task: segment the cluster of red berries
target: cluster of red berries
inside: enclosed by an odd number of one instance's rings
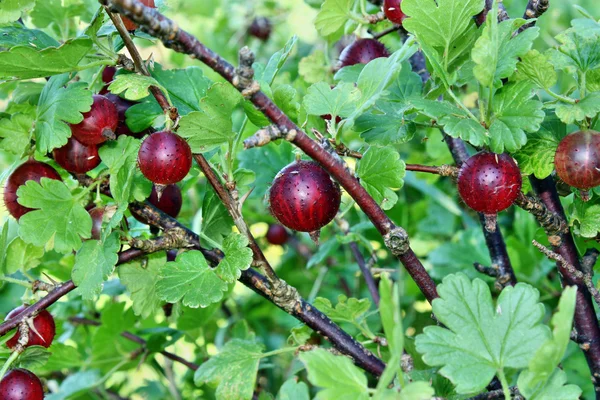
[[[10,370],[0,381],[0,398],[4,400],[42,400],[44,397],[44,391],[43,386],[39,378],[33,373],[24,369],[19,368]],[[43,310],[36,315],[30,324],[28,335],[28,340],[24,347],[37,346],[42,346],[48,348],[52,343],[56,333],[54,320],[51,314],[47,311]],[[18,343],[21,332],[18,330],[16,334],[5,344],[11,349],[15,349]],[[11,311],[6,318],[7,320],[19,316],[27,307],[23,305]]]

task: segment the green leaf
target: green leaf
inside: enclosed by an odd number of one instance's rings
[[[218,265],[215,271],[219,278],[228,283],[232,283],[241,277],[241,271],[246,270],[250,267],[253,257],[252,250],[248,247],[248,238],[237,233],[232,233],[223,240],[223,250],[225,257]]]
[[[110,92],[117,95],[122,94],[125,99],[133,101],[141,100],[150,95],[149,88],[152,86],[161,87],[157,80],[152,77],[138,74],[118,74],[113,80],[109,87]],[[167,90],[162,90],[164,94]]]
[[[521,61],[517,64],[518,74],[518,78],[523,79],[527,79],[531,81],[539,87],[547,89],[555,85],[557,81],[557,74],[552,64],[549,62],[548,57],[536,50],[532,50],[521,57]]]
[[[27,271],[36,267],[40,264],[41,259],[44,255],[44,248],[32,245],[25,242],[19,237],[16,237],[9,245],[6,254],[6,274],[10,275],[20,270]]]
[[[15,21],[21,17],[21,13],[31,10],[35,4],[35,0],[3,0],[0,4],[0,23],[12,22]]]
[[[417,381],[410,383],[402,389],[400,395],[399,400],[427,400],[433,398],[435,394],[435,391],[428,382]]]
[[[254,171],[256,175],[255,189],[250,197],[262,198],[267,191],[277,173],[285,166],[294,161],[294,157],[293,148],[291,144],[287,142],[282,142],[277,145],[260,147],[255,148],[244,151],[239,155],[240,161],[240,166],[246,169]]]
[[[303,105],[309,115],[321,115],[330,114],[333,118],[337,116],[344,118],[350,115],[355,109],[357,100],[360,98],[360,92],[353,84],[342,82],[331,89],[330,85],[324,82],[320,82],[309,87],[303,101]]]
[[[199,229],[202,234],[210,238],[220,244],[223,240],[223,238],[230,235],[233,227],[233,220],[225,207],[211,188],[206,191],[203,201],[202,208],[202,217]]]
[[[577,286],[565,287],[557,309],[551,321],[553,329],[552,336],[539,348],[529,364],[529,369],[519,375],[518,384],[519,389],[530,394],[527,398],[531,398],[535,392],[536,393],[543,389],[554,373],[565,353],[569,344],[575,308]]]
[[[594,238],[600,230],[600,204],[594,204],[592,205],[580,202],[575,204],[580,206],[576,207],[576,211],[571,218],[579,223],[576,233],[585,238]]]
[[[46,363],[40,369],[45,372],[74,368],[80,368],[82,364],[82,358],[78,351],[75,347],[67,345],[58,342],[54,342],[49,349],[50,356]]]
[[[319,34],[324,37],[330,36],[340,30],[347,22],[351,17],[351,10],[354,0],[325,0],[323,3],[315,21],[315,26]]]
[[[434,300],[432,305],[434,314],[448,329],[430,325],[416,339],[417,350],[423,355],[423,360],[430,366],[441,366],[439,373],[451,380],[456,386],[457,393],[473,393],[484,389],[498,371],[508,368],[525,368],[545,339],[549,337],[549,329],[540,323],[544,315],[544,307],[539,301],[539,292],[527,284],[520,283],[513,287],[508,287],[503,290],[494,306],[489,288],[486,283],[479,279],[471,281],[463,273],[445,276],[442,284],[437,287],[440,298]]]
[[[9,226],[9,222],[5,220],[3,224],[1,233],[0,234],[0,274],[6,274],[6,262],[8,246],[9,246],[8,240]],[[3,286],[0,284],[0,288]]]
[[[201,365],[199,369],[195,372],[194,381],[197,386],[206,383],[217,385],[216,396],[217,400],[237,399],[244,400],[251,400],[256,382],[256,377],[260,360],[262,356],[262,352],[263,346],[255,342],[238,339],[233,339],[226,343],[219,353]]]
[[[14,367],[29,369],[33,370],[44,365],[50,357],[50,351],[46,348],[42,346],[32,346],[26,348],[24,352],[19,355],[13,366]]]
[[[234,87],[229,84],[223,83],[215,83],[209,89],[206,97],[202,99],[201,104],[202,111],[193,112],[181,118],[178,134],[188,140],[188,142],[194,153],[206,152],[232,140],[235,136],[233,129],[231,117],[233,110],[243,99],[240,94]]]
[[[0,137],[4,139],[0,143],[0,148],[19,156],[23,155],[30,147],[30,144],[34,127],[34,119],[32,116],[25,114],[18,113],[13,115],[10,119],[6,118],[0,120]]]
[[[308,387],[304,382],[298,382],[296,378],[291,378],[286,381],[281,387],[277,396],[276,400],[310,400],[310,397]]]
[[[290,85],[280,85],[273,91],[273,100],[278,107],[295,122],[298,118],[298,113],[300,108],[300,104],[296,100],[297,95],[297,91]]]
[[[21,45],[29,46],[34,48],[41,49],[49,47],[58,47],[60,44],[56,40],[40,30],[34,29],[28,29],[23,25],[19,23],[15,23],[2,26],[0,26],[0,49],[6,49]],[[0,24],[2,19],[0,16]],[[1,5],[0,10],[3,8]]]
[[[28,46],[15,46],[6,51],[0,52],[0,80],[30,79],[51,76],[85,69],[93,65],[80,65],[86,56],[92,49],[92,41],[87,38],[69,39],[59,47],[49,47],[41,50]],[[108,64],[112,61],[107,58],[105,63]],[[97,60],[94,65],[97,65]]]
[[[81,238],[89,238],[91,234],[92,222],[88,213],[72,195],[66,185],[61,181],[46,178],[42,178],[40,183],[31,180],[17,190],[18,202],[26,207],[36,209],[22,216],[19,221],[20,225],[20,236],[26,242],[43,248],[52,238],[54,242],[54,249],[59,252],[65,254],[78,249],[81,245]]]
[[[338,295],[338,302],[334,308],[332,304],[328,299],[317,297],[314,302],[314,306],[317,308],[335,322],[349,322],[354,323],[363,319],[365,314],[370,309],[371,303],[368,299],[364,299],[348,298],[343,295]]]
[[[600,92],[589,93],[584,99],[573,104],[567,103],[561,103],[557,105],[555,111],[557,116],[566,124],[573,124],[582,121],[586,118],[594,118],[600,111]]]
[[[396,203],[398,198],[394,190],[402,187],[404,182],[403,179],[405,172],[405,164],[400,158],[398,152],[394,149],[388,147],[384,148],[370,147],[364,154],[358,165],[357,173],[360,178],[361,184],[378,203],[385,210],[392,208]]]
[[[539,28],[535,27],[530,28],[515,36],[512,35],[519,27],[523,25],[526,21],[522,19],[512,20],[508,20],[498,23],[497,18],[487,18],[483,33],[477,41],[472,51],[472,58],[476,65],[473,70],[475,76],[480,83],[486,87],[498,87],[502,86],[502,79],[510,77],[514,72],[519,58],[527,53],[531,48],[533,41],[539,34]],[[489,15],[496,15],[497,11],[491,10]]]
[[[323,81],[329,81],[331,73],[327,61],[325,54],[321,50],[316,50],[311,54],[301,59],[298,66],[298,71],[301,77],[308,83],[315,83]]]
[[[110,185],[111,193],[115,201],[120,204],[128,203],[132,200],[144,201],[149,195],[152,189],[152,185],[148,180],[144,178],[137,166],[137,158],[141,141],[130,136],[120,135],[116,141],[110,141],[104,144],[99,150],[99,154],[102,161],[108,166],[110,174]]]
[[[288,41],[282,49],[274,53],[269,60],[265,68],[260,76],[254,77],[258,80],[267,82],[271,86],[275,78],[289,57],[297,42],[299,38],[294,34]]]
[[[164,252],[148,255],[144,262],[137,261],[121,265],[118,269],[119,278],[121,282],[131,294],[131,299],[133,303],[132,307],[135,314],[145,319],[159,311],[162,304],[162,300],[158,297],[156,286],[160,270],[166,262],[166,257]]]
[[[398,285],[393,283],[387,274],[383,274],[379,286],[380,298],[379,311],[383,328],[391,353],[400,359],[403,352],[404,342],[404,337]]]
[[[535,132],[539,130],[540,126],[544,119],[545,114],[542,110],[543,105],[540,101],[531,99],[535,94],[530,83],[525,81],[505,86],[495,94],[493,106],[494,116],[489,130],[490,138],[490,147],[493,152],[500,153],[505,151],[514,152],[524,146],[527,142],[527,136],[524,132]]]
[[[571,384],[567,384],[567,374],[563,370],[556,368],[550,377],[545,387],[537,392],[532,392],[529,387],[525,386],[522,389],[519,384],[519,389],[522,395],[524,395],[527,400],[553,400],[557,399],[566,400],[576,400],[581,398],[582,391],[578,386]]]
[[[93,101],[91,92],[86,89],[86,84],[82,82],[73,83],[65,87],[70,78],[66,74],[52,77],[43,89],[39,100],[35,124],[35,129],[36,145],[38,150],[43,153],[49,152],[56,148],[61,147],[67,143],[68,139],[71,135],[71,129],[67,123],[75,124],[80,123],[83,119],[82,113],[90,111]]]
[[[549,50],[550,60],[557,69],[563,69],[571,73],[590,71],[600,67],[600,35],[596,34],[587,35],[583,34],[574,29],[570,29],[555,37],[561,44],[558,48]]]
[[[360,136],[369,144],[389,145],[399,143],[404,143],[412,139],[416,131],[416,127],[414,123],[404,118],[404,110],[396,103],[386,102],[378,104],[374,109],[372,113],[363,114],[355,121],[354,130],[360,132]]]
[[[72,271],[72,278],[84,300],[94,300],[101,293],[103,285],[113,271],[118,261],[118,252],[121,246],[118,232],[113,232],[104,242],[96,240],[90,240],[86,241],[76,255],[75,260],[75,264]]]
[[[97,384],[97,383],[101,378],[99,370],[88,370],[86,371],[78,372],[70,375],[62,382],[57,392],[50,394],[45,397],[45,400],[66,400],[71,398],[76,394],[88,391]]]
[[[193,111],[199,111],[201,99],[205,96],[210,85],[210,81],[204,74],[201,68],[194,66],[183,69],[177,69],[169,70],[163,69],[161,65],[155,64],[154,69],[150,73],[167,93],[181,116],[186,115]],[[152,101],[157,104],[152,96]],[[162,115],[162,108],[160,112]]]
[[[45,28],[54,23],[55,24],[62,29],[66,29],[66,24],[72,22],[66,20],[77,16],[81,16],[86,10],[85,6],[82,1],[72,1],[64,2],[60,0],[47,0],[45,1],[37,1],[35,7],[30,15],[31,15],[34,25],[41,28]]]
[[[351,360],[344,356],[336,356],[323,349],[316,349],[309,352],[304,352],[299,355],[300,360],[304,363],[308,373],[308,378],[311,383],[322,389],[316,394],[316,399],[341,399],[365,400],[369,399],[367,378],[361,370],[353,364]]]
[[[220,301],[223,297],[223,293],[228,290],[227,284],[218,277],[213,269],[209,267],[202,253],[196,250],[187,252],[178,255],[176,261],[167,263],[161,268],[156,286],[156,291],[159,298],[170,303],[181,301],[183,305],[194,308],[201,307],[206,307],[213,303]]]

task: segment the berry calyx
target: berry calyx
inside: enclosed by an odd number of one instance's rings
[[[153,186],[151,194],[148,200],[148,202],[171,217],[176,218],[181,210],[182,204],[182,198],[181,189],[175,184],[165,186],[159,199],[156,186]],[[134,218],[143,223],[147,224],[149,222],[134,214]]]
[[[588,130],[576,132],[568,135],[561,140],[555,154],[555,166],[557,174],[564,182],[573,187],[583,190],[582,197],[584,200],[589,197],[589,193],[586,197],[587,190],[596,186],[600,185],[600,133]]]
[[[122,19],[125,26],[128,31],[134,31],[138,28],[137,24],[128,18],[123,16]],[[154,0],[140,0],[140,2],[144,5],[152,8],[156,8]]]
[[[54,319],[48,311],[42,310],[38,315],[33,318],[33,324],[30,324],[29,328],[28,341],[25,347],[34,346],[34,345],[41,346],[48,348],[51,345],[55,335],[55,324]],[[19,316],[26,308],[24,304],[12,310],[7,316],[6,320]],[[18,343],[20,333],[18,330],[17,333],[9,340],[6,343],[9,348],[13,349]]]
[[[43,177],[58,180],[62,180],[59,174],[54,168],[47,164],[33,160],[29,160],[24,163],[14,170],[7,180],[4,189],[4,203],[9,213],[18,220],[21,216],[33,210],[18,203],[17,189],[23,185],[28,181],[33,180],[39,183]]]
[[[401,4],[402,0],[384,0],[383,9],[385,15],[391,22],[396,24],[401,25],[406,16],[401,9]]]
[[[0,398],[3,400],[43,400],[44,396],[43,386],[39,378],[31,372],[27,370],[18,368],[19,369],[13,369],[6,373],[0,382]]]
[[[269,192],[270,211],[281,224],[293,230],[305,232],[316,232],[331,221],[339,210],[341,199],[341,193],[339,187],[330,177],[328,173],[315,162],[309,161],[297,161],[290,164],[280,171],[273,182]]]
[[[154,133],[147,137],[141,145],[138,155],[138,164],[143,175],[156,184],[165,185],[177,183],[185,177],[191,168],[192,162],[192,152],[187,142],[182,138],[171,132],[164,131]]]
[[[78,124],[71,125],[71,130],[74,137],[83,144],[88,145],[97,145],[102,143],[109,139],[115,139],[114,133],[118,124],[118,115],[117,110],[113,103],[104,96],[100,95],[93,95],[93,103],[89,112],[83,114],[84,120]]]
[[[384,44],[375,39],[359,39],[346,47],[340,55],[340,67],[344,67],[359,64],[366,64],[377,58],[388,57],[389,53]]]
[[[257,17],[253,19],[253,21],[248,29],[248,33],[253,36],[263,41],[267,41],[272,33],[272,25],[269,19],[265,17]]]
[[[289,234],[283,226],[278,224],[270,224],[266,236],[267,241],[271,244],[276,245],[282,245],[286,243],[289,238]]]
[[[53,151],[53,155],[56,162],[64,169],[72,173],[83,174],[93,169],[100,164],[101,161],[98,153],[98,149],[96,145],[90,145],[88,146],[81,143],[72,136],[64,147],[58,148]]]
[[[520,192],[522,184],[522,179],[520,170],[513,158],[506,154],[498,154],[487,152],[480,152],[467,160],[460,169],[458,177],[458,191],[465,204],[474,210],[487,215],[493,215],[508,208],[515,200]]]

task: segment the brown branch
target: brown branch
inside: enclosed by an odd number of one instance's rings
[[[403,264],[427,299],[431,301],[438,296],[435,284],[410,247],[407,233],[401,228],[396,226],[354,176],[346,170],[341,162],[327,152],[289,119],[282,110],[277,107],[270,98],[260,91],[256,91],[250,98],[256,108],[263,112],[284,135],[294,137],[290,141],[318,163],[336,179],[371,220],[384,239],[384,243]],[[143,31],[162,40],[165,46],[179,52],[191,55],[207,65],[232,84],[236,75],[234,67],[187,32],[181,29],[172,21],[161,14],[156,10],[145,6],[137,0],[99,0],[102,4],[111,6],[140,25]],[[243,93],[247,88],[236,86]]]
[[[146,76],[151,76],[144,61],[138,51],[120,16],[109,11],[107,7],[105,7],[106,12],[116,28],[132,58],[135,66],[136,71]],[[168,115],[171,120],[176,121],[178,118],[178,112],[176,107],[171,107],[166,97],[158,87],[154,86],[150,86],[150,90],[160,106]]]
[[[515,201],[515,205],[532,214],[545,231],[549,238],[567,232],[569,228],[565,221],[556,214],[552,212],[540,201],[532,196],[528,196],[520,192],[519,195]]]
[[[159,352],[165,357],[173,361],[178,362],[192,370],[195,371],[200,367],[198,365],[170,352],[164,350]],[[101,326],[101,322],[97,321],[79,317],[70,317],[69,320],[72,324],[78,325],[97,326],[95,327]],[[139,344],[143,347],[146,347],[147,341],[140,337],[132,333],[126,331],[121,333],[121,336],[131,341]]]
[[[389,28],[379,32],[371,32],[369,29],[369,33],[372,35],[373,39],[377,39],[377,40],[389,34],[400,30],[404,30],[403,26],[401,25],[393,25],[393,26]]]
[[[421,172],[435,174],[442,176],[458,177],[459,168],[449,165],[435,166],[430,166],[415,164],[406,164],[406,170],[409,171]]]
[[[549,0],[529,0],[524,13],[523,17],[525,20],[536,19],[546,12],[549,7]],[[520,27],[518,32],[521,32],[535,25],[537,23],[534,21],[532,21]]]

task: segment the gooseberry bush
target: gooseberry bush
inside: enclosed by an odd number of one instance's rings
[[[0,156],[3,204],[0,237],[0,312],[7,316],[0,326],[0,400],[127,399],[557,399],[600,398],[600,331],[595,267],[600,249],[600,6],[597,1],[491,0],[214,0],[4,0],[0,4]]]

